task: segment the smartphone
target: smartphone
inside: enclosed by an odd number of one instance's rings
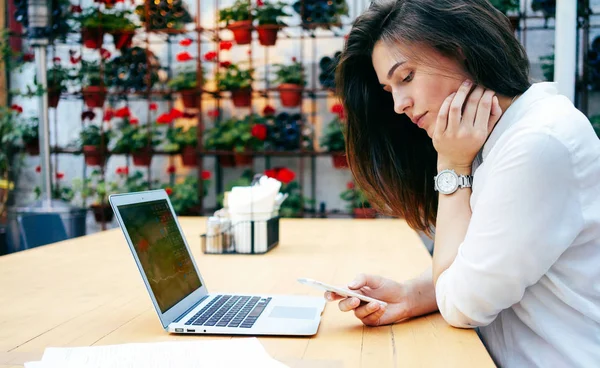
[[[307,278],[300,278],[296,280],[303,284],[311,286],[321,290],[333,292],[339,295],[346,297],[355,297],[362,301],[367,302],[376,302],[383,306],[387,306],[387,303],[364,295],[358,293],[350,290],[346,288],[342,288],[326,284],[322,282]]]

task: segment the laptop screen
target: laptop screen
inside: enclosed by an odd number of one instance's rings
[[[156,300],[162,313],[164,313],[187,296],[202,286],[200,279],[197,273],[167,201],[160,200],[117,206],[120,214]]]

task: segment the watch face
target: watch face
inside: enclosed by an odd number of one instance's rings
[[[451,193],[455,191],[458,187],[458,176],[451,172],[443,172],[439,174],[437,180],[437,184],[438,188],[441,193]]]

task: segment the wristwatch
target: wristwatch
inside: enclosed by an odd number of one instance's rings
[[[446,195],[451,194],[458,190],[460,188],[468,188],[472,187],[473,177],[472,175],[457,175],[454,170],[446,169],[437,174],[434,178],[434,190]]]

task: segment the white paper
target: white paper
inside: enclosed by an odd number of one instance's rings
[[[163,368],[236,367],[254,367],[281,368],[286,366],[270,357],[256,338],[244,338],[242,339],[185,341],[150,343],[139,343],[116,345],[68,348],[47,348],[40,362],[32,362],[24,364],[26,368],[102,368],[106,367],[117,368]]]

